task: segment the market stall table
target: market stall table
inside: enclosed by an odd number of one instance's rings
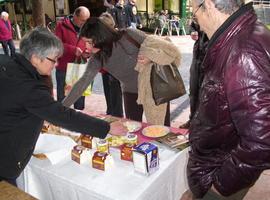
[[[17,180],[18,187],[35,197],[41,200],[89,200],[93,199],[98,200],[162,200],[178,200],[183,192],[187,189],[186,172],[186,165],[188,157],[188,148],[180,152],[172,150],[163,145],[159,144],[160,164],[159,170],[149,176],[142,175],[134,171],[133,163],[128,161],[124,161],[120,159],[120,150],[116,148],[111,148],[110,152],[114,160],[114,166],[106,171],[97,170],[91,167],[90,162],[80,165],[70,159],[70,155],[58,163],[53,164],[47,159],[43,160],[33,157],[21,175]]]

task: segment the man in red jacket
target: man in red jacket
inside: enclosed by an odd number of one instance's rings
[[[189,139],[191,147],[187,167],[187,176],[190,189],[182,196],[181,200],[201,199],[206,200],[230,200],[234,199],[239,200],[243,199],[249,188],[256,182],[263,170],[270,169],[270,117],[269,113],[270,107],[270,32],[265,25],[259,22],[253,7],[252,2],[244,5],[244,1],[238,0],[223,1],[211,0],[192,0],[193,14],[193,21],[199,24],[202,31],[206,33],[209,39],[206,55],[201,65],[204,75],[199,93],[199,102],[191,121]]]
[[[56,68],[57,93],[57,100],[62,101],[65,96],[65,80],[66,74],[67,64],[77,61],[79,62],[82,59],[86,59],[89,54],[88,50],[86,48],[85,42],[82,40],[78,40],[78,35],[80,28],[86,21],[90,16],[90,11],[85,7],[81,6],[75,10],[73,15],[68,16],[59,22],[57,24],[55,32],[56,36],[60,38],[63,43],[64,48],[64,52],[63,56],[59,58]],[[85,97],[83,96],[74,103],[74,109],[84,110]]]
[[[9,55],[9,48],[10,50],[10,54],[12,57],[15,53],[15,46],[12,37],[12,29],[10,21],[8,18],[9,18],[9,14],[7,12],[3,11],[1,14],[0,25],[0,41],[2,45],[5,55]]]

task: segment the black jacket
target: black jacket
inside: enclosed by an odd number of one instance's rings
[[[134,6],[136,9],[137,10],[138,10],[136,5],[134,5],[129,2],[130,3],[126,4],[124,8],[125,8],[125,12],[127,17],[127,27],[130,27],[131,25],[131,23],[141,24],[141,20],[137,12],[137,15],[134,15],[132,10]]]
[[[190,69],[190,119],[192,119],[194,115],[198,105],[199,101],[199,93],[204,76],[204,73],[201,65],[205,56],[207,49],[208,41],[209,41],[207,36],[204,32],[200,31],[200,27],[193,23],[192,22],[191,27],[192,31],[197,31],[198,33],[198,40],[194,43],[193,52],[193,56],[192,63]]]
[[[113,17],[116,25],[114,26],[119,29],[126,28],[127,26],[127,17],[126,13],[125,8],[118,5],[116,5],[113,9],[112,8],[110,12]]]
[[[32,155],[33,151],[44,121],[44,119],[58,126],[60,126],[70,130],[92,135],[97,137],[104,138],[109,130],[109,124],[106,122],[75,111],[64,106],[60,103],[55,101],[51,96],[49,89],[44,82],[43,79],[29,61],[21,55],[17,53],[13,59],[7,56],[0,55],[0,89],[1,93],[0,98],[0,177],[7,178],[16,178],[22,171]]]

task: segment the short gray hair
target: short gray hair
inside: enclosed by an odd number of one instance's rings
[[[62,55],[63,53],[63,46],[61,40],[58,38],[52,33],[45,28],[39,27],[37,27],[25,35],[22,39],[20,43],[20,53],[24,56],[29,60],[31,59],[32,55],[36,55],[38,58],[43,59],[50,55],[58,56],[58,57]]]
[[[218,10],[222,13],[231,15],[232,14],[237,10],[243,5],[244,5],[244,0],[211,0],[214,4],[217,9]],[[205,1],[203,0],[195,0],[198,5],[202,3],[203,2]]]

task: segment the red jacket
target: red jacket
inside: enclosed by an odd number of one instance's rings
[[[191,122],[190,135],[190,140],[191,148],[187,171],[188,179],[190,188],[197,198],[201,198],[213,184],[222,195],[227,196],[232,194],[242,189],[252,186],[258,178],[263,170],[270,168],[270,57],[270,32],[262,23],[258,22],[255,12],[251,4],[247,4],[234,13],[216,32],[210,40],[208,46],[208,50],[202,65],[204,72],[204,77],[199,96],[199,105]]]
[[[81,40],[78,41],[78,35],[73,26],[70,20],[73,16],[69,16],[58,22],[56,27],[55,34],[60,38],[63,43],[64,47],[64,52],[62,56],[58,60],[58,65],[55,67],[59,70],[66,71],[67,65],[67,63],[72,62],[74,62],[76,57],[75,54],[76,47],[82,48],[80,49],[83,51],[87,50],[86,49],[85,41]]]
[[[9,29],[6,25],[5,21],[2,19],[0,19],[0,41],[6,41],[12,39],[12,29],[11,24],[9,19],[8,22]]]

